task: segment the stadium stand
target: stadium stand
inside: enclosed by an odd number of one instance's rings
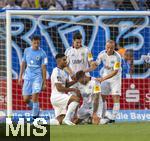
[[[37,8],[44,9],[54,9],[54,7],[58,10],[79,10],[85,10],[89,9],[94,10],[92,9],[110,10],[145,10],[149,10],[150,8],[150,2],[147,0],[104,0],[92,0],[94,1],[88,0],[71,0],[73,1],[67,0],[39,0],[39,2],[36,6],[36,0],[3,0],[5,1],[0,1],[0,8],[2,8],[9,4],[10,3],[13,5],[18,5],[19,7],[31,9],[33,8],[33,9]]]

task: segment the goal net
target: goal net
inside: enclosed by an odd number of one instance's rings
[[[31,37],[36,34],[41,36],[41,43],[40,47],[44,49],[48,56],[47,75],[47,89],[41,93],[39,99],[41,112],[51,117],[55,116],[50,102],[51,88],[50,76],[53,68],[57,65],[54,58],[57,53],[63,53],[68,48],[72,46],[72,37],[75,32],[80,32],[83,37],[83,46],[87,46],[92,52],[95,61],[99,52],[105,49],[105,44],[107,40],[111,39],[116,42],[116,49],[122,56],[127,49],[132,55],[132,59],[128,59],[128,63],[131,65],[130,70],[126,72],[122,79],[122,83],[121,110],[118,116],[118,121],[125,121],[150,120],[148,114],[150,107],[150,57],[150,17],[143,12],[143,14],[139,14],[125,12],[120,15],[118,10],[113,16],[112,12],[104,12],[100,11],[96,13],[92,12],[79,11],[78,13],[58,11],[21,11],[16,12],[10,11],[9,14],[0,17],[0,112],[12,111],[13,115],[18,115],[30,112],[23,100],[22,95],[22,87],[18,83],[19,71],[24,49],[31,46]],[[95,71],[91,72],[91,76],[97,77],[101,76],[102,66],[100,65]],[[113,104],[111,95],[107,98],[108,109],[112,109]],[[137,114],[146,114],[145,119],[143,119]],[[12,23],[8,26],[8,21]],[[7,39],[6,36],[6,29],[7,31]],[[122,69],[127,69],[123,67]]]
[[[2,13],[0,19],[0,114],[1,114],[0,116],[3,115],[2,112],[4,110],[6,110],[6,83],[7,85],[6,80],[6,27],[5,29],[6,25],[6,19],[5,15],[6,17],[5,13]]]

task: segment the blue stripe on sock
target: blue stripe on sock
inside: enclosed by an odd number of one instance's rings
[[[32,109],[33,107],[33,102],[31,101],[27,104],[28,106],[28,107]]]
[[[39,103],[33,103],[33,107],[32,112],[33,116],[38,116],[39,114],[39,108],[40,110],[39,105]]]

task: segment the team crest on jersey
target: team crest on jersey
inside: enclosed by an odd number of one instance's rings
[[[40,59],[40,57],[38,56],[36,56],[36,60],[39,61]]]

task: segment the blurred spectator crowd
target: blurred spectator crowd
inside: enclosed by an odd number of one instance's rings
[[[59,10],[98,10],[98,9],[105,10],[150,10],[150,0],[0,0],[0,8],[3,9],[36,9],[36,8],[40,9]]]

